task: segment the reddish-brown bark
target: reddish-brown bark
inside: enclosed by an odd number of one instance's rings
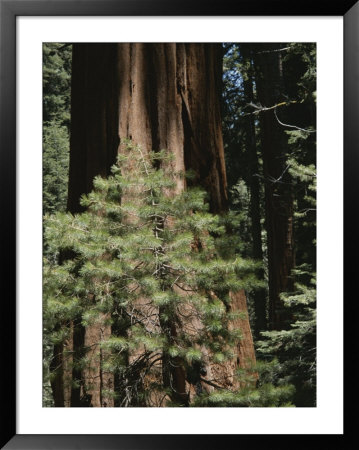
[[[107,175],[125,138],[140,145],[143,153],[164,149],[176,155],[168,170],[181,171],[193,169],[196,175],[194,183],[201,184],[210,195],[210,208],[215,213],[225,211],[227,205],[226,178],[220,108],[221,68],[221,47],[217,44],[77,44],[73,45],[71,147],[68,209],[72,212],[80,211],[79,196],[90,191],[92,179],[98,174]],[[234,370],[238,367],[248,367],[248,360],[256,361],[248,318],[235,325],[243,328],[243,338],[238,344],[238,358],[226,365],[212,367],[217,378],[226,380],[223,386],[236,387],[233,382]],[[90,406],[105,406],[99,393],[105,382],[111,388],[113,381],[110,375],[102,373],[97,359],[92,369],[97,381],[91,388],[89,369],[82,374],[85,378],[85,389],[91,400]],[[98,343],[102,338],[100,334],[110,334],[109,326],[98,324],[86,328],[84,343],[92,349],[94,360],[100,357]],[[184,398],[190,390],[183,369],[176,367],[172,374],[177,392]],[[233,294],[233,306],[247,313],[246,296],[242,293]],[[177,193],[185,188],[185,178],[177,177]]]

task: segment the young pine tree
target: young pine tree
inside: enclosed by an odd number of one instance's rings
[[[168,174],[165,168],[169,157],[165,151],[144,156],[139,147],[128,142],[109,178],[95,177],[93,191],[81,199],[86,211],[80,214],[59,213],[45,217],[45,239],[47,251],[44,264],[44,318],[45,334],[53,345],[63,342],[69,337],[69,330],[79,324],[86,327],[97,322],[111,327],[111,334],[102,333],[95,356],[86,345],[70,357],[71,363],[79,372],[91,368],[91,358],[97,358],[103,372],[113,375],[114,384],[111,389],[102,388],[101,395],[114,401],[114,406],[189,406],[194,398],[225,387],[216,377],[216,367],[234,358],[241,331],[230,325],[238,314],[231,310],[230,291],[250,290],[258,283],[254,277],[255,264],[242,258],[226,245],[225,233],[228,219],[208,213],[205,191],[194,187],[175,195],[176,178],[179,174]],[[81,396],[86,397],[85,386],[80,382]]]

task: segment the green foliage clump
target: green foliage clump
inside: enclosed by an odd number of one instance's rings
[[[69,126],[70,120],[70,93],[71,73],[72,51],[72,46],[68,44],[54,43],[43,43],[43,119],[44,123],[59,122],[63,125]]]
[[[229,292],[254,286],[257,282],[253,275],[256,264],[228,251],[224,254],[220,242],[226,232],[226,219],[209,213],[204,190],[192,188],[175,195],[176,181],[181,174],[170,173],[171,156],[164,152],[144,155],[139,147],[127,141],[109,178],[95,177],[93,191],[82,198],[81,203],[87,210],[80,214],[59,213],[45,216],[44,224],[47,252],[44,263],[44,322],[52,343],[66,338],[66,330],[71,321],[86,326],[104,321],[111,326],[112,336],[99,342],[103,355],[103,367],[116,375],[118,405],[140,404],[147,395],[140,382],[149,373],[158,374],[158,365],[153,362],[160,360],[162,365],[162,389],[169,389],[174,400],[178,402],[173,387],[173,368],[180,366],[184,370],[205,359],[221,363],[233,357],[233,350],[238,341],[238,330],[229,330],[230,308]],[[140,354],[135,363],[128,360],[131,354]],[[75,364],[80,364],[86,357],[86,352]]]
[[[66,207],[69,163],[69,137],[70,115],[70,92],[72,51],[70,45],[51,43],[43,43],[43,50],[43,209],[44,213],[53,213],[57,211],[65,211]]]
[[[64,211],[66,207],[67,195],[67,185],[69,162],[69,139],[67,127],[54,122],[43,127],[43,207],[44,213],[53,213],[57,211]]]
[[[219,391],[214,391],[207,395],[202,395],[197,398],[193,405],[194,406],[211,407],[291,407],[295,406],[291,402],[294,392],[294,387],[291,385],[285,385],[276,387],[270,383],[261,385],[258,389],[251,387],[246,387],[237,392],[233,392],[225,390]]]
[[[298,283],[295,292],[281,295],[286,307],[291,311],[292,319],[291,327],[287,330],[261,332],[264,340],[257,342],[257,354],[262,361],[272,361],[269,363],[263,362],[257,366],[263,383],[269,382],[279,386],[290,384],[294,386],[295,390],[292,400],[296,406],[314,406],[316,401],[316,296],[315,282],[313,278],[311,287]],[[308,275],[304,270],[304,275]]]

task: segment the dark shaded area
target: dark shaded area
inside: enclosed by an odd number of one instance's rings
[[[73,51],[71,97],[71,124],[70,143],[71,151],[69,179],[68,211],[75,213],[83,210],[79,204],[79,200],[82,194],[86,194],[91,191],[93,178],[97,175],[107,176],[110,172],[110,166],[115,163],[119,141],[117,132],[118,118],[117,63],[117,44],[74,44]]]

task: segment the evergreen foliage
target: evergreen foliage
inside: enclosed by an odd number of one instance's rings
[[[193,406],[212,407],[293,407],[291,400],[295,391],[293,385],[274,386],[272,383],[261,384],[257,389],[250,387],[243,387],[239,392],[234,392],[226,390],[213,392],[208,395],[200,395],[195,401]]]
[[[82,199],[81,204],[88,209],[80,214],[59,213],[45,216],[45,240],[48,251],[44,262],[44,322],[52,345],[61,342],[68,337],[69,323],[79,319],[84,327],[103,320],[112,325],[112,336],[99,343],[104,352],[103,369],[117,375],[119,388],[115,393],[119,405],[143,405],[149,392],[143,388],[146,375],[153,372],[157,380],[160,366],[153,361],[162,361],[162,370],[171,378],[171,366],[181,364],[186,370],[205,360],[221,363],[234,357],[233,348],[240,337],[240,330],[228,327],[231,319],[229,292],[241,289],[252,290],[258,283],[253,274],[256,264],[223,247],[223,238],[229,218],[209,214],[205,192],[197,188],[189,189],[177,195],[173,194],[177,174],[168,174],[165,167],[171,157],[164,152],[151,154],[148,159],[139,148],[128,141],[109,178],[95,177],[93,191]],[[130,353],[141,353],[142,365],[129,364]],[[179,402],[169,383],[162,381],[162,389],[168,390],[172,399]],[[86,352],[75,364],[86,365]],[[194,323],[202,323],[201,327],[194,329]],[[163,168],[155,169],[159,162]]]
[[[70,121],[70,93],[71,71],[72,50],[71,45],[67,44],[51,43],[43,43],[43,119],[44,123],[58,122],[62,125],[69,127]]]
[[[43,130],[43,207],[44,213],[53,213],[56,211],[64,211],[66,207],[67,197],[67,184],[69,161],[69,140],[68,131],[66,127],[55,122],[47,123]]]
[[[262,383],[269,382],[277,386],[292,384],[295,388],[292,398],[293,403],[297,406],[302,407],[315,406],[316,400],[316,299],[315,281],[313,278],[311,287],[298,283],[296,292],[281,295],[287,308],[291,311],[292,317],[291,329],[286,330],[261,332],[265,340],[257,342],[257,355],[264,360],[272,359],[270,364],[263,363],[258,366]]]
[[[52,213],[59,210],[63,211],[66,209],[67,195],[67,186],[69,162],[69,145],[70,103],[71,59],[71,46],[62,44],[52,43],[44,43],[43,46],[43,207],[44,213]]]

